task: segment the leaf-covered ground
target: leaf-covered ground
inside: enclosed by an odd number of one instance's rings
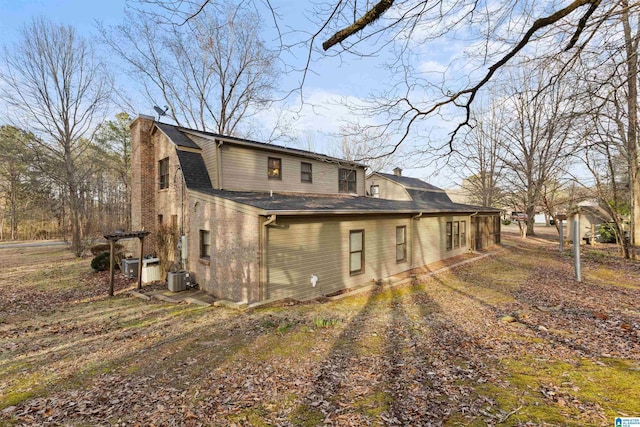
[[[582,283],[573,280],[571,246],[561,255],[556,245],[544,238],[521,240],[506,227],[503,247],[491,256],[406,286],[383,287],[372,293],[328,302],[260,309],[248,312],[139,300],[124,292],[134,286],[119,278],[116,298],[107,298],[107,275],[90,272],[89,259],[79,260],[57,248],[0,249],[0,425],[314,426],[421,425],[612,425],[615,416],[640,416],[640,264],[618,258],[609,247],[584,248]]]

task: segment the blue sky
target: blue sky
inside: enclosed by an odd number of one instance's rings
[[[385,82],[381,68],[384,58],[368,58],[364,60],[355,57],[339,58],[325,57],[312,64],[313,73],[308,74],[304,90],[306,104],[295,118],[293,129],[300,146],[339,156],[338,146],[339,140],[330,135],[337,133],[343,119],[351,115],[347,109],[336,104],[338,98],[347,97],[355,103]],[[106,26],[122,24],[126,0],[0,0],[0,45],[11,45],[18,37],[22,26],[37,16],[44,16],[53,21],[73,26],[84,36],[95,34],[95,22],[100,19]],[[405,169],[405,174],[424,179],[444,187],[452,187],[458,178],[446,170],[428,166],[415,168],[410,168],[398,161]],[[429,70],[442,71],[452,51],[456,49],[451,43],[431,46],[420,66]],[[272,2],[282,15],[282,23],[295,22],[299,24],[303,19],[307,2],[286,0]],[[290,89],[297,76],[284,76],[279,85],[285,90]],[[275,115],[274,111],[259,116],[267,129]],[[152,107],[141,103],[138,107],[138,113],[153,115]],[[433,122],[436,129],[446,123],[436,118]],[[292,99],[289,104],[297,110],[296,100]],[[417,140],[413,140],[402,145],[407,148]]]

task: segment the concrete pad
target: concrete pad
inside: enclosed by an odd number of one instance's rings
[[[245,303],[241,303],[224,300],[218,300],[212,304],[216,307],[224,307],[238,310],[242,310],[247,308],[249,306]]]
[[[180,301],[174,299],[160,293],[158,294],[154,294],[153,297],[160,300],[167,302],[176,304],[180,302]]]
[[[144,300],[149,300],[152,298],[142,293],[135,291],[130,291],[129,294],[138,298],[140,298]]]

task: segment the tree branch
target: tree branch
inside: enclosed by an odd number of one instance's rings
[[[347,27],[337,32],[322,44],[323,50],[327,50],[349,37],[358,32],[381,17],[393,4],[394,0],[380,0],[377,4],[363,15],[363,16]]]

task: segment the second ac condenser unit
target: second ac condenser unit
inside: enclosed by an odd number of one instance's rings
[[[177,272],[169,272],[167,278],[168,289],[172,292],[177,292],[186,290],[187,275],[187,271],[179,271]]]

